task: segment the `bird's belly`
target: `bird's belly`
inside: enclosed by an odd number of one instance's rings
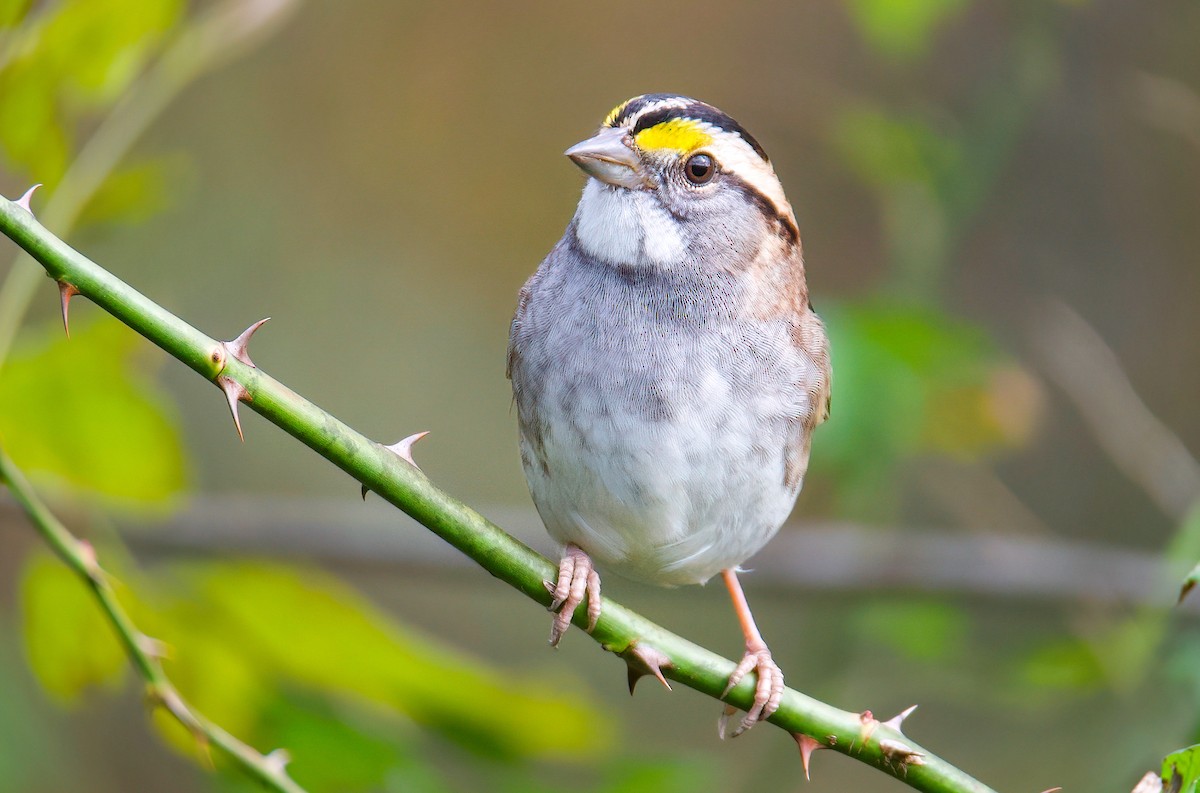
[[[702,583],[721,570],[741,564],[773,536],[792,508],[796,492],[785,485],[782,458],[787,434],[784,397],[767,385],[747,392],[745,367],[731,372],[723,363],[702,364],[684,368],[671,367],[674,377],[647,377],[644,371],[621,372],[619,366],[560,371],[544,380],[538,401],[541,426],[536,439],[523,432],[524,455],[531,493],[552,537],[577,544],[604,566],[629,577],[662,585]],[[603,371],[603,378],[590,380],[592,371]]]

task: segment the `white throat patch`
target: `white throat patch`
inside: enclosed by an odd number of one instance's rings
[[[686,242],[680,225],[648,193],[607,186],[590,177],[586,184],[575,216],[577,237],[582,248],[589,254],[611,264],[638,264],[669,265],[681,262],[686,255]]]

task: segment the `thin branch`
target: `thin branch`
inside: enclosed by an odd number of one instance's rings
[[[754,584],[784,594],[818,590],[856,596],[920,590],[956,595],[1084,601],[1112,606],[1166,606],[1177,593],[1162,573],[1162,554],[1104,543],[1051,536],[1022,536],[1019,528],[999,526],[987,532],[959,528],[944,530],[922,525],[883,527],[851,523],[809,520],[788,522],[766,550],[744,564],[754,571]],[[372,571],[389,577],[412,570],[452,572],[474,563],[428,532],[408,531],[418,525],[398,524],[394,511],[374,501],[365,506],[325,497],[201,494],[190,498],[187,507],[163,520],[126,519],[120,523],[122,536],[136,552],[153,555],[235,553],[312,559],[347,570]],[[480,509],[520,541],[545,554],[553,545],[532,506],[487,505]],[[1184,602],[1182,614],[1200,615],[1200,597]],[[0,520],[16,509],[0,501]],[[216,510],[223,516],[218,525],[210,519]]]
[[[1040,319],[1031,334],[1032,348],[1041,361],[1043,370],[1072,400],[1100,445],[1130,480],[1140,485],[1165,514],[1179,521],[1185,519],[1200,496],[1200,464],[1183,443],[1149,408],[1136,392],[1116,355],[1095,330],[1077,313],[1064,303],[1049,300],[1038,312]]]
[[[109,578],[100,565],[93,548],[75,537],[51,512],[39,498],[21,472],[0,447],[0,481],[6,485],[37,531],[51,548],[88,587],[95,597],[138,673],[145,681],[148,701],[165,708],[175,720],[195,737],[201,747],[215,745],[225,752],[248,775],[280,793],[304,793],[303,789],[289,778],[285,768],[286,755],[280,751],[264,756],[193,710],[166,676],[156,651],[157,643],[137,628],[116,597]]]
[[[46,230],[28,211],[0,198],[0,229],[40,262],[53,279],[71,284],[84,296],[227,392],[237,385],[233,409],[243,402],[386,500],[416,519],[499,579],[546,607],[551,597],[543,582],[555,577],[555,568],[547,559],[516,540],[474,510],[437,488],[421,471],[387,448],[370,440],[263,372],[228,353],[228,346],[195,329],[83,256]],[[908,739],[895,726],[875,720],[868,711],[861,714],[840,710],[789,688],[771,722],[793,734],[811,736],[823,745],[893,775],[915,789],[932,793],[990,793],[991,789]],[[608,599],[592,638],[605,649],[626,658],[651,651],[666,661],[665,676],[719,700],[735,664],[667,630]],[[753,701],[754,679],[745,679],[724,700],[746,710]],[[587,617],[581,610],[575,623],[584,628]]]

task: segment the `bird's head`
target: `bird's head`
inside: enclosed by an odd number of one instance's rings
[[[772,237],[783,247],[798,247],[798,232],[793,212],[763,148],[739,123],[715,107],[687,97],[669,94],[647,94],[628,100],[611,111],[594,136],[568,149],[565,154],[590,176],[576,216],[577,232],[586,249],[600,258],[615,261],[639,257],[652,264],[670,264],[688,255],[708,251],[718,254],[751,255]]]

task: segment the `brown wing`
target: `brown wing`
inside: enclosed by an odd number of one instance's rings
[[[798,489],[807,470],[812,436],[815,427],[826,420],[830,414],[832,373],[828,339],[820,318],[810,308],[801,314],[797,323],[792,329],[792,342],[812,365],[809,378],[802,385],[808,392],[810,409],[807,415],[797,417],[785,456],[784,483],[790,489]]]
[[[519,354],[517,347],[517,339],[530,295],[530,286],[528,282],[519,290],[518,303],[510,327],[510,337],[507,351],[506,378],[511,380],[514,362]]]

